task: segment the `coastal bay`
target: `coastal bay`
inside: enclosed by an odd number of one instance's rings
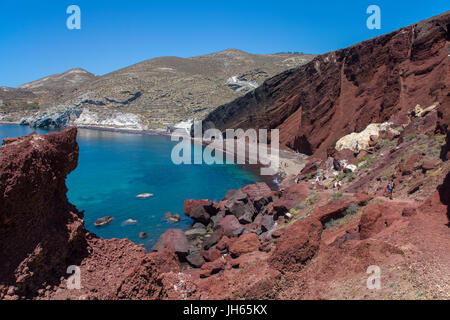
[[[67,180],[69,201],[76,205],[79,210],[85,210],[84,218],[87,229],[104,238],[127,238],[150,249],[160,235],[170,228],[180,228],[185,229],[192,224],[191,220],[183,214],[183,204],[185,199],[221,199],[229,189],[236,189],[266,178],[257,175],[257,171],[244,165],[174,165],[170,158],[172,147],[176,144],[167,136],[153,134],[120,132],[86,129],[79,129],[77,139],[80,149],[79,163],[77,169],[69,175]],[[0,139],[21,136],[35,131],[46,134],[50,131],[11,124],[2,124],[0,128]],[[105,216],[113,216],[111,224],[95,228],[94,221]],[[178,213],[182,217],[180,222],[174,223],[165,218],[165,212]],[[153,193],[153,197],[146,199],[139,199],[135,197],[142,193]],[[144,232],[149,236],[145,239],[139,239],[139,232]],[[130,218],[138,222],[131,224],[123,223]],[[196,144],[193,148],[202,148]]]

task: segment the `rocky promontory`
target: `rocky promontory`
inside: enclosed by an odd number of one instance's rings
[[[30,298],[45,299],[53,298],[58,299],[72,298],[81,299],[112,299],[120,297],[127,297],[125,288],[133,281],[132,275],[146,263],[153,264],[157,266],[148,277],[149,281],[146,287],[155,286],[153,297],[158,297],[159,287],[155,280],[160,272],[171,270],[170,259],[174,260],[175,270],[179,267],[175,255],[168,251],[146,255],[145,250],[129,241],[116,239],[108,240],[99,238],[85,229],[83,220],[83,213],[69,203],[66,195],[67,189],[65,182],[67,175],[76,168],[78,160],[77,128],[69,128],[61,132],[44,135],[31,134],[23,137],[4,139],[0,152],[0,297],[5,300]],[[81,280],[81,290],[68,290],[67,281],[73,272],[68,266],[76,266],[80,268]],[[166,264],[169,269],[163,269]]]

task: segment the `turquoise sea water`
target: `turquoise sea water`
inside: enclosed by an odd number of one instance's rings
[[[185,228],[193,222],[183,214],[184,199],[222,199],[227,190],[239,188],[262,179],[257,174],[242,166],[230,165],[174,165],[171,160],[171,151],[176,142],[172,142],[169,137],[156,135],[120,133],[85,129],[79,129],[77,141],[80,147],[79,165],[67,178],[68,198],[80,210],[85,210],[85,224],[89,230],[104,238],[126,238],[150,248],[162,233],[169,228]],[[13,125],[0,125],[0,138],[20,136],[32,132],[32,128]],[[108,226],[98,227],[93,226],[95,220],[104,216],[113,216],[114,220]],[[166,211],[180,214],[182,220],[178,223],[170,223],[163,218]],[[147,199],[137,199],[136,195],[141,193],[153,193],[154,197]],[[123,222],[128,219],[138,220],[136,225],[124,225]],[[138,237],[139,232],[147,232],[148,238],[143,240]],[[38,130],[38,133],[48,133],[48,131]]]

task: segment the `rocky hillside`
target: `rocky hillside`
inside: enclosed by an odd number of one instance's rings
[[[24,105],[33,103],[38,104],[43,104],[50,103],[63,94],[76,88],[96,78],[96,76],[80,68],[75,68],[60,74],[51,75],[35,81],[22,85],[17,88],[0,87],[0,98],[2,101],[1,105],[13,107],[20,107]]]
[[[0,87],[0,120],[17,122],[26,115],[32,115],[41,111],[39,109],[45,109],[59,99],[69,92],[71,92],[83,84],[87,83],[96,78],[96,76],[80,68],[75,68],[60,74],[51,75],[43,78],[23,85],[17,88],[4,87]]]
[[[91,125],[127,127],[142,129],[150,129],[163,128],[191,118],[202,119],[219,105],[226,103],[256,88],[268,78],[286,70],[309,62],[315,56],[302,54],[288,53],[257,55],[231,49],[211,54],[189,58],[167,57],[151,59],[111,73],[103,76],[90,79],[57,95],[53,95],[42,102],[39,112],[28,112],[29,123],[44,125],[49,122],[48,117],[57,125],[67,125],[65,119],[70,118],[75,125]],[[59,79],[61,75],[42,79],[20,87],[31,91],[36,94]],[[64,83],[71,80],[65,72]],[[72,75],[77,69],[67,72]]]
[[[283,146],[295,151],[324,158],[333,150],[338,139],[346,134],[362,131],[369,124],[389,121],[397,124],[404,123],[406,114],[420,104],[423,109],[438,102],[439,120],[442,127],[447,127],[450,120],[450,85],[448,52],[450,37],[450,12],[443,14],[396,31],[355,45],[348,48],[318,56],[311,62],[298,68],[286,71],[268,80],[257,89],[234,101],[218,108],[204,119],[204,128],[214,126],[222,130],[229,128],[280,128],[280,140]]]
[[[429,190],[424,202],[401,199],[390,200],[374,194],[349,192],[339,193],[308,180],[285,179],[280,190],[274,192],[264,183],[250,185],[238,190],[230,190],[219,203],[206,200],[185,200],[185,213],[195,221],[188,231],[170,229],[162,235],[150,253],[127,240],[99,238],[85,229],[81,213],[67,201],[65,177],[77,165],[76,128],[69,128],[59,133],[6,139],[0,149],[0,299],[9,300],[26,299],[301,299],[447,299],[450,293],[449,218],[448,207],[450,191],[448,162],[439,163],[443,177],[435,191]],[[381,270],[381,286],[379,290],[367,288],[367,267],[376,265]],[[72,265],[80,267],[81,288],[70,289],[71,275],[66,269]],[[448,138],[443,150],[449,150]]]
[[[3,114],[3,117],[8,116],[12,119],[16,119],[31,110],[38,110],[39,106],[39,97],[31,91],[24,89],[13,88],[7,87],[0,87],[0,121]]]
[[[37,95],[42,96],[43,101],[59,98],[57,96],[74,89],[96,78],[95,75],[83,69],[79,68],[74,68],[63,73],[51,75],[35,81],[22,85],[17,88],[24,89],[32,92]],[[47,97],[44,97],[44,95],[51,95],[56,96],[51,98]]]

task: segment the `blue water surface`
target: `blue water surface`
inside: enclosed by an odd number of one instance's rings
[[[239,188],[262,179],[258,175],[243,166],[231,165],[174,165],[171,160],[171,151],[176,142],[172,142],[169,137],[157,135],[112,132],[86,129],[79,129],[77,139],[80,149],[78,166],[67,178],[68,199],[80,210],[85,210],[85,224],[87,229],[104,238],[126,238],[150,248],[162,233],[169,228],[185,228],[193,222],[183,214],[184,199],[222,199],[227,190]],[[0,125],[0,140],[6,137],[15,137],[30,133],[34,130],[28,127],[13,125]],[[104,216],[110,216],[114,218],[111,224],[101,227],[94,227],[94,220]],[[165,219],[165,212],[179,213],[182,219],[179,223],[171,223]],[[137,199],[135,196],[142,193],[152,193],[154,197],[146,199]],[[133,225],[123,224],[128,218],[139,221]],[[146,240],[139,239],[139,232],[145,232],[149,235]],[[48,133],[48,131],[37,130],[38,133]]]

